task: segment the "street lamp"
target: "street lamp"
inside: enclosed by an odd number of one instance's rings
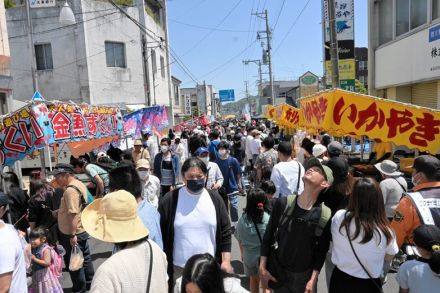
[[[76,24],[76,22],[74,14],[66,0],[60,12],[59,19],[59,23],[65,25],[71,25]]]
[[[32,19],[30,11],[30,0],[25,0],[26,6],[27,25],[28,37],[28,43],[31,50],[31,71],[32,75],[33,87],[34,92],[39,91],[38,82],[35,47],[33,37],[33,28]],[[64,25],[71,25],[76,23],[74,15],[71,9],[66,1],[60,12],[59,18],[59,22]],[[41,177],[45,178],[46,165],[45,162],[45,154],[44,149],[40,149],[41,169]]]

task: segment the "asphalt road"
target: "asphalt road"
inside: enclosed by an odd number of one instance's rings
[[[99,241],[95,239],[91,239],[90,242],[92,254],[92,257],[95,269],[107,259],[111,255],[112,245]],[[233,236],[232,249],[232,253],[233,265],[235,272],[239,274],[243,274],[243,266],[241,260],[239,247],[237,241]],[[384,287],[384,293],[394,293],[400,291],[394,273],[390,273],[388,276],[388,280]],[[318,284],[318,293],[324,293],[328,292],[327,290],[325,276],[325,265],[320,274]],[[61,283],[64,289],[64,292],[71,292],[70,288],[72,285],[69,274],[65,271],[61,280]],[[245,207],[246,201],[245,197],[239,197],[239,203],[240,211]],[[243,287],[248,288],[248,279],[243,276],[242,281]]]

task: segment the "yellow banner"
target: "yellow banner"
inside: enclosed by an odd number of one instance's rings
[[[335,89],[311,96],[300,100],[301,107],[304,117],[304,126],[328,131],[336,135],[348,135],[355,136],[366,135],[371,139],[379,139],[385,142],[391,142],[411,148],[415,148],[435,154],[440,151],[440,112],[435,110],[402,103]]]

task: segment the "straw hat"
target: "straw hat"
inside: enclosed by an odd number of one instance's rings
[[[137,139],[135,140],[133,145],[136,146],[143,146],[142,141],[139,139]]]
[[[396,163],[390,160],[385,160],[381,162],[374,165],[377,170],[383,174],[390,176],[401,176],[402,174],[401,172],[397,171],[398,169],[398,167]]]
[[[139,159],[136,163],[136,169],[144,168],[146,169],[150,169],[150,162],[146,159]]]
[[[87,232],[93,237],[104,242],[117,243],[133,241],[141,239],[149,235],[149,232],[137,214],[137,203],[133,195],[124,190],[120,190],[107,194],[104,198],[95,200],[82,211],[81,218],[82,224]]]

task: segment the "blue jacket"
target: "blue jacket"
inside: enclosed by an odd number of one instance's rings
[[[163,158],[163,153],[161,152],[155,156],[154,163],[154,175],[158,177],[160,181],[162,180],[161,175],[161,166]],[[171,153],[171,159],[174,175],[174,180],[173,185],[177,184],[176,183],[176,180],[180,173],[180,165],[178,157],[175,154]]]

